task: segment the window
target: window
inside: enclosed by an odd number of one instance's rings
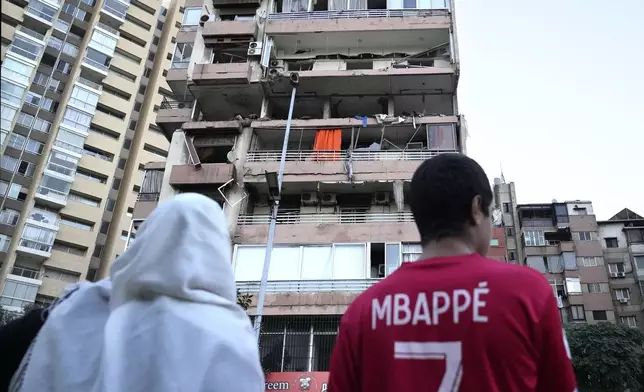
[[[45,266],[43,276],[46,278],[58,280],[70,283],[76,283],[79,279],[79,275],[58,270],[46,267]]]
[[[495,247],[499,246],[499,240],[497,239],[491,239],[490,242],[490,246]]]
[[[70,218],[60,218],[60,223],[67,226],[79,229],[85,231],[92,231],[93,229],[93,225],[84,223],[74,219]]]
[[[132,119],[129,123],[128,129],[129,128],[131,130],[135,130],[137,123],[137,121],[133,120]]]
[[[55,231],[26,224],[20,240],[20,246],[27,247],[38,251],[47,252],[51,252],[51,248],[55,239],[56,231]]]
[[[644,229],[628,229],[627,232],[627,236],[629,244],[640,244],[644,243]]]
[[[604,321],[608,320],[606,311],[592,311],[593,320],[600,321]]]
[[[114,156],[110,153],[101,150],[87,145],[85,145],[82,154],[85,155],[91,156],[102,160],[110,162],[113,161]]]
[[[2,196],[6,195],[6,197],[13,199],[18,199],[21,189],[21,185],[13,183],[11,185],[10,184],[4,181],[0,181],[0,196]]]
[[[148,144],[145,144],[143,150],[163,158],[167,158],[167,152],[157,148]]]
[[[18,110],[9,106],[1,105],[1,128],[3,137],[1,145],[4,143],[4,136],[9,133],[13,121]]]
[[[33,130],[44,133],[49,133],[51,128],[51,123],[47,121],[40,118],[36,118],[33,116],[23,112],[21,112],[18,117],[17,123],[27,128],[31,128]]]
[[[102,252],[104,247],[103,245],[96,244],[94,250],[92,254],[93,257],[101,257]]]
[[[615,297],[617,301],[622,302],[628,302],[631,298],[630,294],[630,290],[627,288],[621,288],[613,290],[615,291]]]
[[[82,133],[88,133],[92,117],[92,115],[83,112],[79,110],[72,107],[67,107],[63,119],[62,124],[70,128],[78,131]],[[84,143],[84,139],[83,138],[83,143],[80,144],[81,148]]]
[[[98,50],[102,52],[111,56],[113,54],[117,44],[117,38],[111,36],[95,28],[89,45]]]
[[[43,48],[43,46],[35,43],[32,41],[24,38],[17,35],[14,35],[12,43],[9,47],[8,50],[21,56],[27,58],[31,60],[37,61]]]
[[[71,183],[57,178],[49,176],[51,175],[43,174],[41,185],[38,193],[44,194],[55,197],[62,198],[66,198],[67,194],[68,194],[71,187]]]
[[[83,248],[78,247],[74,245],[62,243],[58,241],[55,241],[52,248],[53,250],[71,254],[81,256],[85,256],[87,252],[87,250]]]
[[[13,59],[9,57],[6,57],[2,64],[2,75],[3,77],[20,84],[27,85],[29,84],[29,79],[34,68],[34,66]]]
[[[511,207],[510,203],[503,203],[503,212],[506,213],[510,213],[511,211]]]
[[[621,316],[620,319],[620,323],[632,328],[637,328],[637,320],[636,316]]]
[[[89,172],[89,171],[82,169],[78,169],[76,172],[76,176],[81,177],[85,179],[93,182],[97,182],[105,184],[107,182],[107,178],[103,176]]]
[[[581,294],[582,292],[580,278],[570,277],[566,277],[565,280],[566,290],[568,294],[572,295],[577,294]]]
[[[6,102],[12,104],[17,107],[19,107],[21,103],[23,95],[26,90],[26,88],[13,83],[7,80],[3,79],[0,82],[0,89],[1,93],[0,95],[2,102]]]
[[[605,238],[606,249],[607,248],[616,248],[619,246],[617,238]]]
[[[41,155],[44,149],[44,144],[35,140],[31,139],[28,139],[27,144],[25,150],[26,151],[36,155]]]
[[[65,175],[69,176],[73,176],[77,167],[78,162],[77,158],[63,153],[55,150],[52,150],[50,154],[46,169]]]
[[[586,267],[598,266],[599,265],[597,257],[579,257],[578,260],[578,264],[580,264]]]
[[[160,39],[158,36],[154,36],[152,43],[154,45],[158,46]]]
[[[577,235],[580,241],[592,241],[593,239],[593,232],[583,231],[585,232],[578,232]]]
[[[85,136],[65,129],[60,127],[54,144],[57,146],[82,155]]]
[[[274,372],[296,372],[329,371],[330,359],[337,335],[341,316],[333,316],[265,316],[263,320],[259,343],[260,357],[265,359],[264,366],[267,371]]]
[[[6,224],[4,225],[14,226],[16,225],[18,221],[20,216],[20,212],[19,211],[7,208],[4,208],[0,213],[0,224]]]
[[[128,8],[130,3],[123,3],[119,1],[113,0],[106,0],[103,5],[104,9],[106,11],[121,19],[123,19],[126,17]]]
[[[39,286],[35,284],[32,284],[21,281],[17,281],[7,278],[4,289],[0,298],[0,305],[14,307],[22,309],[27,305],[34,302]]]
[[[591,293],[600,293],[604,292],[602,285],[599,283],[589,283],[588,285],[587,283],[588,292]]]
[[[126,241],[128,236],[128,231],[122,231],[120,238],[122,240]]]
[[[59,106],[59,102],[52,100],[54,99],[48,98],[44,98],[41,105],[42,109],[52,113],[56,113]]]
[[[172,59],[171,68],[187,68],[189,64],[192,53],[193,48],[192,43],[178,43],[175,47],[174,55]]]
[[[68,75],[71,73],[72,68],[72,64],[62,60],[58,60],[58,62],[55,68],[62,73]]]
[[[69,103],[73,106],[89,113],[94,114],[99,99],[99,95],[91,91],[76,85],[73,90],[70,98]]]
[[[88,46],[84,60],[90,65],[95,67],[101,70],[107,71],[111,62],[111,57]]]
[[[516,253],[513,251],[509,251],[508,254],[508,260],[511,261],[516,261]]]
[[[7,146],[10,147],[20,150],[22,150],[27,140],[27,138],[21,135],[14,133],[13,132],[9,138]]]
[[[105,210],[109,212],[113,212],[115,207],[116,201],[116,200],[109,198],[108,198],[105,206]]]
[[[546,244],[544,233],[543,231],[525,231],[524,235],[525,237],[525,246],[545,246]]]
[[[14,172],[15,169],[17,165],[18,161],[16,158],[8,156],[9,155],[3,155],[0,159],[0,167],[5,170],[12,172]]]
[[[7,252],[11,241],[12,237],[2,234],[0,234],[0,252]]]
[[[419,260],[422,254],[422,248],[421,244],[413,244],[410,243],[402,245],[402,262],[413,262]]]
[[[78,193],[70,192],[70,193],[67,200],[73,202],[81,203],[89,206],[98,207],[100,206],[100,200],[95,200],[97,199],[87,197],[79,194]]]
[[[132,217],[133,213],[133,209],[132,207],[128,207],[126,214],[128,217]]]
[[[582,305],[573,305],[571,306],[570,307],[570,311],[571,319],[574,320],[585,320],[585,313],[584,306]]]
[[[102,221],[101,224],[100,229],[100,233],[105,234],[107,234],[109,230],[110,224],[110,222],[106,221]]]
[[[609,264],[609,272],[612,273],[623,273],[625,272],[625,268],[624,263],[613,263]]]
[[[117,190],[120,188],[121,183],[121,179],[119,178],[114,178],[112,185],[112,189]]]
[[[147,88],[147,85],[141,84],[139,88],[138,93],[143,95],[143,93],[144,95]]]
[[[633,257],[633,260],[637,270],[640,271],[644,271],[644,255],[638,255]]]
[[[33,163],[22,160],[18,163],[18,168],[17,172],[22,175],[26,177],[33,177],[34,173],[35,173],[36,165]]]
[[[182,26],[196,26],[199,24],[201,15],[201,7],[189,7],[191,8],[186,8],[184,11],[184,18],[183,16]]]

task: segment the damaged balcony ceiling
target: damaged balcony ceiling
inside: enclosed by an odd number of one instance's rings
[[[194,96],[199,100],[200,108],[206,118],[211,118],[219,120],[226,120],[240,114],[243,117],[247,117],[251,114],[259,115],[261,108],[263,97],[260,84],[258,83],[243,85],[235,85],[233,89],[229,86],[202,86],[193,89]]]

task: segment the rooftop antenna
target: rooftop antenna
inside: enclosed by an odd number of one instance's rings
[[[502,183],[506,184],[505,178],[503,172],[502,163],[500,160],[500,165],[501,177]]]

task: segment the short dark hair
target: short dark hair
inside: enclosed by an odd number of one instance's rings
[[[414,174],[411,183],[411,191],[409,195],[409,203],[423,244],[448,237],[458,237],[463,235],[468,224],[472,223],[471,211],[472,201],[478,194],[482,200],[482,209],[487,216],[491,204],[493,200],[493,193],[488,179],[482,167],[474,160],[462,154],[454,154],[450,153],[440,155],[424,161],[418,168]]]

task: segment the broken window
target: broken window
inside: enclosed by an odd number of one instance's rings
[[[174,55],[172,59],[171,68],[187,68],[189,64],[193,49],[192,43],[178,43],[175,47]]]
[[[428,145],[430,150],[443,150],[452,151],[456,150],[456,141],[454,125],[452,123],[447,125],[427,125],[428,139]]]
[[[235,143],[236,137],[235,135],[223,135],[216,137],[195,137],[193,143],[198,156],[201,163],[228,163],[228,154],[233,148]]]
[[[212,61],[213,64],[240,63],[247,62],[248,42],[244,43],[222,44],[215,46],[213,50]]]

